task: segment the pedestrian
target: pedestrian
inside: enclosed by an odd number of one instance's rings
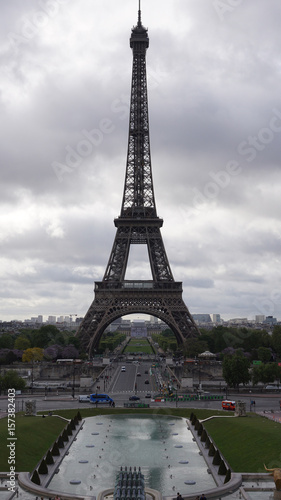
[[[198,500],[207,500],[205,494],[203,493],[200,497],[200,499]]]
[[[181,495],[178,491],[177,494],[177,500],[183,500]]]

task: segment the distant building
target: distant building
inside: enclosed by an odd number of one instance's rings
[[[48,318],[47,323],[52,324],[56,324],[56,316],[48,316]]]
[[[158,323],[158,318],[154,316],[150,316],[150,323],[153,324]]]
[[[212,323],[210,314],[194,314],[192,315],[194,320],[197,324],[204,323]]]
[[[147,329],[146,322],[144,321],[140,321],[133,321],[131,327],[131,336],[134,337],[147,337]]]
[[[248,323],[248,319],[246,318],[235,318],[231,319],[227,322],[234,324],[244,324]]]
[[[263,323],[265,320],[265,315],[256,315],[255,318],[255,322],[258,323]]]
[[[213,323],[219,324],[221,323],[221,319],[220,314],[211,314],[211,319]]]
[[[267,316],[265,319],[264,323],[267,324],[272,325],[277,324],[277,319],[272,316]]]

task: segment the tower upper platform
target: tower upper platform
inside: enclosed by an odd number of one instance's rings
[[[144,42],[145,44],[145,48],[149,48],[149,40],[147,32],[148,31],[142,24],[141,20],[141,16],[140,3],[139,5],[138,18],[138,22],[136,26],[132,28],[132,32],[130,40],[130,46],[133,50],[134,46],[134,42]]]

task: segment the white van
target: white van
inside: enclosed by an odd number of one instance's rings
[[[90,396],[88,395],[79,395],[79,402],[89,402],[90,404]]]
[[[121,372],[126,372],[126,367],[124,366],[121,367]]]

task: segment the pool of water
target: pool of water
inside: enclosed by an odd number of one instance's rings
[[[165,496],[174,496],[179,490],[182,495],[204,490],[215,487],[215,483],[211,475],[207,471],[207,466],[195,443],[184,419],[168,416],[129,416],[124,415],[116,416],[107,416],[87,418],[83,427],[70,449],[69,453],[64,459],[60,467],[59,473],[55,475],[48,488],[83,495],[96,495],[105,489],[114,488],[116,476],[121,467],[140,467],[145,479],[145,486],[158,490]]]

